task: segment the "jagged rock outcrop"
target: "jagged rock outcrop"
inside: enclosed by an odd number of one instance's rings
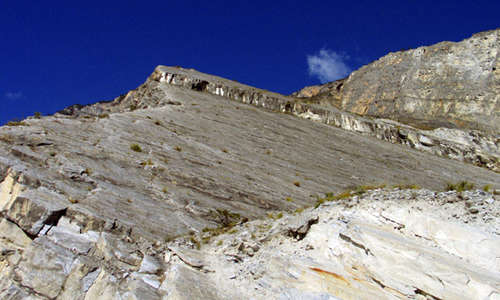
[[[457,43],[451,42],[443,42],[435,45],[391,53],[353,72],[348,78],[321,86],[308,87],[293,95],[309,98],[315,102],[328,103],[342,110],[365,116],[393,119],[409,125],[430,129],[442,127],[480,130],[487,133],[500,134],[500,29],[475,34],[470,38]]]

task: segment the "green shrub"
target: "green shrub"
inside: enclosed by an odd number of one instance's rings
[[[132,144],[130,147],[130,149],[136,152],[142,152],[142,148],[137,144]]]
[[[455,190],[453,191],[461,192],[474,189],[474,183],[468,182],[466,181],[462,181],[455,184],[449,183],[447,183],[446,187],[446,191],[450,191]]]
[[[488,192],[490,192],[492,188],[493,187],[489,184],[487,184],[483,186],[483,191]]]

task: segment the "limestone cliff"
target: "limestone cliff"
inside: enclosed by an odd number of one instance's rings
[[[470,165],[306,119],[345,120],[340,123],[347,129],[377,128],[353,115],[300,105],[291,98],[246,86],[239,83],[181,68],[158,67],[145,83],[137,89],[110,102],[68,108],[53,116],[29,119],[0,128],[0,298],[5,299],[192,299],[278,298],[293,299],[336,297],[347,299],[400,298],[431,296],[436,298],[486,296],[498,296],[498,198],[490,193],[478,191],[464,195],[453,192],[441,194],[423,190],[408,191],[399,189],[424,187],[435,190],[443,189],[447,183],[461,180],[494,190],[500,188],[500,174]],[[465,236],[474,238],[480,246],[463,249]],[[434,139],[415,136],[430,147]],[[445,229],[453,238],[445,239],[438,233]],[[410,209],[417,209],[422,214],[404,215]],[[434,203],[451,203],[444,210]],[[483,251],[480,258],[474,258],[475,251]],[[415,265],[411,254],[421,258]],[[456,274],[452,279],[442,274]]]
[[[307,98],[311,101],[334,106],[342,110],[365,116],[391,119],[420,128],[431,129],[439,127],[473,129],[496,134],[500,133],[500,29],[475,34],[470,38],[457,43],[446,42],[410,50],[391,53],[353,72],[348,78],[321,86],[308,87],[294,94],[298,97]]]
[[[189,69],[158,66],[142,86],[111,101],[84,106],[73,105],[52,116],[30,118],[0,128],[0,299],[419,299],[498,299],[500,295],[500,185],[498,136],[473,130],[439,128],[425,131],[390,120],[368,118],[315,103],[309,103]],[[342,91],[341,81],[328,85]]]

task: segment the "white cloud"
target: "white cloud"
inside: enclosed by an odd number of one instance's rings
[[[19,99],[23,97],[23,93],[21,92],[6,92],[5,95],[6,98],[10,100],[15,100]]]
[[[325,83],[346,77],[351,71],[351,68],[347,65],[345,61],[348,57],[344,55],[339,54],[333,51],[325,49],[321,49],[317,54],[313,55],[308,55],[307,59],[309,70],[309,74],[318,78],[321,83]]]

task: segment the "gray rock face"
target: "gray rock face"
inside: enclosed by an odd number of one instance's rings
[[[500,29],[479,33],[459,43],[445,42],[434,45],[406,51],[391,53],[357,70],[344,80],[322,86],[307,87],[294,95],[301,97],[315,97],[317,102],[327,102],[345,111],[367,116],[392,119],[411,125],[424,128],[435,128],[442,127],[480,130],[485,132],[499,134],[500,126]]]
[[[151,108],[169,105],[176,106],[182,103],[166,96],[161,87],[168,85],[180,87],[190,90],[212,94],[272,111],[292,114],[299,117],[323,123],[377,138],[382,140],[400,144],[422,151],[449,158],[470,163],[496,171],[500,171],[500,136],[479,131],[442,128],[438,128],[432,131],[418,129],[391,120],[366,118],[340,110],[330,105],[319,105],[315,103],[305,103],[294,98],[258,89],[229,80],[201,73],[191,69],[187,69],[159,66],[146,82],[137,89],[119,97],[110,102],[102,102],[94,105],[84,106],[72,106],[59,113],[66,115],[84,117],[104,117],[113,112],[133,111],[138,108]]]
[[[463,149],[448,151],[462,161],[473,145],[481,149],[492,148],[482,158],[487,167],[495,149],[485,135],[472,136],[464,131],[452,132],[461,139],[447,142],[450,129],[438,129],[424,134],[410,127],[386,121],[365,119],[351,114],[297,102],[292,98],[253,88],[228,80],[179,68],[158,67],[143,86],[110,102],[68,108],[53,116],[25,120],[22,126],[0,126],[0,299],[311,299],[442,298],[493,298],[499,295],[499,211],[497,195],[479,191],[439,193],[428,191],[442,189],[448,183],[463,180],[492,191],[500,190],[500,174],[459,161],[442,158],[425,149]],[[336,193],[362,185],[418,184],[426,190],[381,189],[362,194],[373,187],[364,187],[313,209],[324,193]],[[417,149],[383,142],[399,136],[397,143],[408,144]]]

